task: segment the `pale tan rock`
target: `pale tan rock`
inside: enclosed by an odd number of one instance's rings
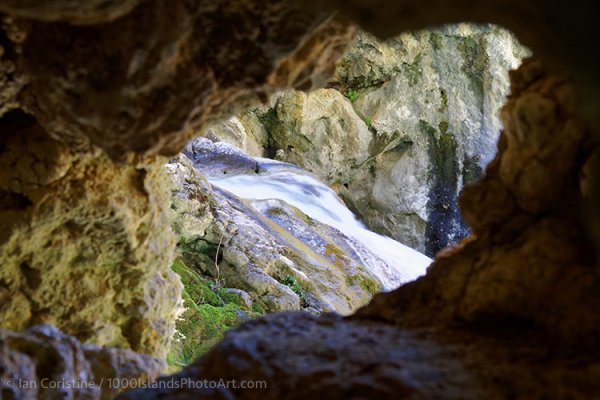
[[[9,329],[21,329],[40,322],[50,323],[85,342],[126,347],[160,356],[166,351],[180,300],[179,295],[181,286],[177,276],[170,270],[174,237],[168,228],[167,214],[161,204],[168,199],[169,194],[159,158],[133,158],[130,164],[116,165],[99,150],[86,155],[74,154],[64,145],[50,138],[31,117],[20,114],[22,129],[4,137],[0,163],[3,167],[0,176],[3,204],[0,220],[2,231],[0,254],[3,264],[0,270],[0,326]]]

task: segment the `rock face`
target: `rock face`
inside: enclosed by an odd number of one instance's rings
[[[595,340],[600,324],[595,310],[600,304],[600,299],[597,295],[600,283],[593,267],[595,261],[587,236],[587,221],[580,219],[577,211],[583,208],[590,194],[581,180],[587,180],[584,165],[596,157],[597,149],[590,147],[591,134],[575,106],[572,82],[564,75],[544,68],[538,62],[529,61],[511,75],[512,93],[502,111],[505,130],[500,140],[498,154],[489,166],[483,180],[464,191],[461,201],[464,216],[474,234],[458,246],[441,254],[430,268],[427,278],[408,285],[388,298],[378,297],[359,314],[401,319],[405,324],[456,321],[472,323],[491,323],[504,319],[510,323],[529,323],[566,342],[595,347]],[[533,286],[522,283],[535,282]]]
[[[180,155],[169,163],[166,167],[172,179],[173,197],[171,208],[171,217],[174,230],[178,238],[178,250],[185,264],[210,277],[223,279],[225,287],[238,288],[250,294],[254,303],[258,303],[267,312],[302,309],[315,313],[332,310],[345,315],[367,303],[371,296],[382,288],[379,280],[363,266],[361,257],[356,253],[357,244],[340,232],[305,215],[297,209],[279,200],[247,201],[211,185],[186,156]],[[195,148],[210,146],[213,154],[223,154],[211,142],[201,140]],[[237,166],[250,163],[251,158],[239,153]],[[229,166],[236,165],[229,162],[227,167],[230,174],[236,174]]]
[[[168,185],[161,168],[162,159],[135,157],[130,164],[117,165],[99,150],[84,156],[73,153],[64,144],[49,137],[34,119],[16,110],[3,117],[0,185],[3,209],[0,215],[2,226],[0,284],[0,319],[5,329],[21,330],[40,322],[50,323],[85,342],[123,347],[162,356],[173,331],[173,323],[179,303],[180,283],[169,267],[173,255],[167,250],[175,245],[174,238],[168,227],[167,211],[162,206],[168,199]]]
[[[83,345],[73,337],[64,334],[50,325],[37,325],[21,333],[0,330],[0,394],[2,399],[42,399],[55,400],[69,398],[96,400],[111,400],[120,392],[131,387],[141,386],[157,378],[162,364],[157,360],[126,349],[102,348],[91,345]],[[130,381],[136,383],[129,386]]]
[[[276,98],[272,109],[258,109],[210,130],[208,134],[237,143],[249,151],[258,150],[282,160],[299,165],[317,174],[336,190],[369,227],[430,254],[466,236],[468,230],[458,213],[457,198],[462,187],[481,177],[483,169],[494,154],[501,126],[498,113],[508,91],[508,70],[516,67],[527,52],[509,32],[495,26],[462,24],[407,34],[382,42],[365,33],[359,34],[353,45],[337,64],[336,72],[329,84],[335,89],[322,89],[310,93],[286,92]]]
[[[65,330],[78,333],[99,326],[90,318],[69,319],[84,305],[77,285],[58,282],[62,295],[48,294],[54,309],[37,304],[30,319],[26,307],[10,308],[20,300],[27,305],[28,283],[47,287],[45,273],[36,274],[31,263],[20,272],[18,258],[27,252],[45,268],[69,268],[69,278],[88,286],[118,283],[136,290],[149,284],[151,256],[159,257],[164,272],[174,247],[169,235],[158,234],[163,240],[146,240],[145,232],[168,227],[168,221],[160,222],[170,196],[159,202],[157,213],[150,199],[134,206],[135,187],[148,187],[148,198],[154,195],[151,163],[140,154],[177,153],[190,133],[186,129],[234,112],[249,97],[263,97],[278,85],[308,86],[324,77],[352,29],[322,18],[307,7],[330,7],[352,17],[373,33],[391,36],[405,30],[461,20],[490,21],[512,28],[548,67],[531,62],[514,75],[513,94],[505,114],[506,136],[500,139],[500,154],[490,167],[489,177],[464,196],[464,213],[475,235],[438,259],[426,277],[391,294],[379,296],[355,321],[288,315],[255,322],[227,337],[228,354],[217,350],[206,357],[216,368],[206,368],[206,376],[231,376],[251,370],[257,376],[277,376],[278,387],[306,389],[313,393],[337,394],[356,382],[342,372],[355,362],[363,366],[353,393],[381,394],[383,385],[416,398],[447,397],[446,384],[451,381],[465,397],[475,392],[478,398],[594,398],[598,392],[598,263],[594,258],[600,245],[588,231],[587,223],[598,217],[598,143],[600,83],[595,48],[599,27],[593,2],[435,0],[431,1],[322,0],[298,3],[241,1],[211,2],[146,0],[130,12],[116,10],[135,1],[80,0],[75,11],[72,1],[11,1],[3,1],[0,34],[0,97],[2,169],[0,189],[2,272],[1,324],[19,325],[18,311],[30,326],[41,320],[70,321]],[[425,375],[435,385],[421,385],[413,359],[415,343],[398,340],[407,325],[437,328],[434,342],[465,362],[466,379],[461,364],[449,363],[443,352],[427,352]],[[82,268],[84,274],[76,275],[82,259],[50,261],[63,243],[87,257],[91,242],[94,256],[107,257],[117,248],[121,255],[114,263],[116,274],[98,277],[108,268]],[[119,326],[141,307],[140,318],[156,315],[157,309],[144,309],[145,298],[137,297],[130,308],[115,302],[104,305],[116,313],[107,326]],[[89,229],[71,231],[70,224],[51,225],[70,213]],[[164,390],[141,397],[190,398],[190,392]],[[302,330],[301,343],[289,346],[287,329]],[[107,156],[88,147],[93,142],[123,164],[113,164]],[[573,83],[554,70],[565,66],[577,81]],[[139,256],[148,262],[132,263],[147,275],[138,276],[129,261]],[[159,339],[139,347],[159,353]],[[205,370],[193,367],[182,374],[201,377]],[[79,208],[91,189],[97,200]],[[10,366],[23,357],[9,349]],[[440,373],[443,364],[453,366],[450,376]],[[120,193],[127,207],[113,205]],[[114,223],[104,224],[100,216],[114,216]],[[152,336],[145,328],[130,331]],[[115,225],[119,244],[111,241]],[[455,336],[449,326],[463,326]],[[128,174],[137,185],[123,183]],[[75,26],[66,22],[88,23],[92,26]]]
[[[425,276],[390,293],[377,295],[371,303],[348,319],[326,316],[316,318],[298,314],[277,315],[250,323],[230,333],[218,347],[178,375],[161,378],[163,382],[182,379],[203,380],[255,380],[267,382],[268,390],[259,391],[213,385],[214,389],[187,389],[184,393],[166,389],[132,391],[119,399],[144,399],[204,397],[279,398],[282,393],[292,393],[292,398],[360,396],[364,398],[394,396],[422,399],[437,398],[589,398],[599,391],[598,333],[599,283],[584,224],[576,214],[589,195],[589,179],[583,171],[597,155],[597,148],[590,147],[590,132],[574,107],[573,84],[564,74],[543,68],[539,62],[529,60],[511,75],[513,92],[501,113],[506,128],[500,140],[499,153],[489,165],[485,179],[464,192],[461,199],[465,218],[475,232],[468,239],[440,254]]]
[[[290,2],[218,1],[196,8],[194,2],[143,1],[124,16],[96,27],[41,22],[25,19],[8,19],[3,33],[6,62],[14,66],[8,77],[8,89],[54,138],[60,138],[80,150],[95,145],[102,148],[113,158],[123,160],[128,152],[174,155],[197,129],[256,102],[278,87],[310,88],[320,86],[333,71],[333,64],[352,36],[354,30],[329,19],[329,13],[312,13],[303,11]],[[134,0],[122,3],[93,0],[79,5],[78,21],[72,15],[73,8],[59,2],[35,8],[30,2],[18,5],[11,2],[2,8],[30,17],[84,23],[110,19],[106,14],[120,14],[135,5]],[[18,92],[19,82],[27,82]],[[88,50],[93,41],[96,51]]]
[[[218,1],[200,5],[193,1],[123,1],[90,0],[78,2],[2,2],[0,33],[0,233],[0,327],[19,331],[42,322],[50,323],[83,342],[124,347],[164,359],[181,305],[181,284],[171,269],[176,244],[168,220],[169,191],[162,166],[167,160],[157,154],[175,155],[197,129],[267,97],[270,92],[283,87],[309,88],[320,85],[333,73],[334,63],[354,34],[354,28],[330,19],[330,13],[305,11],[292,2]]]
[[[280,313],[247,324],[237,329],[234,335],[230,335],[207,356],[179,374],[159,379],[156,383],[162,390],[135,390],[119,396],[118,400],[148,399],[211,398],[261,398],[276,399],[284,397],[294,399],[319,398],[413,398],[417,399],[446,398],[477,399],[490,394],[485,389],[472,385],[464,390],[475,378],[462,360],[421,333],[399,330],[385,324],[348,322],[335,315],[325,315],[320,318],[300,313]],[[192,384],[185,394],[168,389],[168,385],[179,384],[187,381]],[[242,380],[253,386],[251,390],[239,387]],[[253,360],[249,362],[239,362],[239,356]],[[436,364],[431,364],[430,359],[445,360]],[[287,348],[285,356],[278,352]],[[443,388],[438,384],[444,378]],[[236,388],[233,383],[233,379],[239,383]]]

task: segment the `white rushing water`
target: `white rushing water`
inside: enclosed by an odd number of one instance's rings
[[[424,274],[431,261],[428,257],[390,238],[369,231],[341,201],[334,191],[311,175],[295,166],[266,159],[254,158],[261,173],[251,172],[217,175],[209,173],[208,178],[213,185],[230,192],[240,198],[251,200],[279,199],[299,209],[312,218],[335,228],[347,236],[355,239],[374,253],[385,263],[365,263],[382,282],[386,290],[395,288]]]

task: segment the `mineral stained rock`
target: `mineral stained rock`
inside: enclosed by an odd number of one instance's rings
[[[493,157],[501,127],[498,110],[504,102],[509,89],[508,71],[517,67],[528,51],[507,31],[492,25],[457,24],[409,33],[382,42],[362,31],[337,64],[336,72],[328,84],[331,88],[311,92],[287,91],[274,97],[271,108],[257,108],[209,129],[206,135],[230,142],[256,155],[265,155],[298,165],[316,174],[338,192],[357,215],[371,228],[430,255],[468,235],[468,230],[458,211],[457,200],[462,188],[480,178],[486,165]]]
[[[249,390],[218,387],[177,391],[166,389],[142,390],[122,394],[120,399],[145,399],[205,397],[267,398],[327,396],[333,398],[359,397],[442,398],[589,398],[598,394],[600,380],[597,342],[598,330],[599,285],[591,249],[577,211],[582,202],[581,188],[590,184],[579,180],[583,160],[595,156],[589,140],[590,132],[573,105],[573,84],[563,73],[542,67],[538,61],[528,60],[511,77],[513,91],[501,113],[506,128],[501,137],[498,154],[487,169],[487,177],[464,193],[461,200],[466,219],[475,233],[458,245],[440,253],[427,275],[390,293],[377,295],[370,304],[345,320],[326,315],[318,318],[297,314],[282,314],[255,321],[230,332],[219,346],[178,375],[161,378],[164,383],[170,380],[257,380],[267,382],[268,390]],[[423,328],[430,334],[418,335]],[[546,187],[550,179],[555,186]]]
[[[124,347],[161,356],[173,331],[173,322],[180,304],[180,283],[169,267],[175,242],[168,225],[167,211],[163,206],[169,199],[167,180],[161,168],[163,159],[149,157],[132,159],[130,164],[117,165],[99,150],[89,154],[74,154],[66,145],[49,137],[33,118],[16,110],[2,118],[14,130],[3,129],[0,182],[2,196],[0,256],[3,262],[0,272],[0,319],[5,329],[20,330],[40,322],[49,323],[85,342]]]
[[[141,386],[157,378],[162,366],[161,362],[146,355],[139,354],[127,349],[102,348],[91,345],[83,345],[73,337],[64,334],[52,326],[46,324],[35,326],[21,333],[0,330],[0,399],[38,399],[57,400],[62,399],[111,400],[121,391],[127,389],[129,384]]]
[[[331,19],[329,13],[309,13],[286,1],[216,1],[199,4],[194,1],[151,0],[142,2],[123,17],[99,25],[77,26],[62,22],[52,23],[9,17],[5,18],[2,44],[8,77],[4,96],[15,95],[24,109],[33,114],[46,131],[79,150],[87,150],[92,144],[101,148],[113,159],[125,160],[127,152],[174,155],[194,133],[208,124],[249,106],[278,88],[293,87],[308,89],[321,86],[333,72],[334,63],[354,35],[354,28]],[[52,9],[62,9],[58,1],[38,7],[6,5],[8,11],[32,9],[23,13],[36,19],[36,13],[51,14]],[[113,1],[100,8],[96,0],[81,7],[79,15],[85,16],[87,10],[95,9],[93,17],[102,17],[102,13],[118,7]],[[64,19],[69,22],[68,9],[62,8]]]
[[[0,237],[0,327],[18,331],[45,321],[86,343],[123,347],[164,358],[181,304],[181,284],[170,268],[176,244],[168,222],[169,189],[162,166],[167,160],[159,154],[175,155],[199,128],[263,99],[278,87],[312,88],[323,84],[333,72],[334,63],[354,35],[355,28],[331,19],[331,13],[306,11],[289,1],[222,1],[210,2],[153,0],[116,2],[108,0],[80,1],[2,2],[0,32]]]
[[[535,62],[526,63],[513,78],[513,93],[503,115],[506,130],[486,178],[465,195],[462,202],[466,220],[475,234],[455,248],[440,254],[426,277],[380,297],[351,321],[293,314],[257,321],[231,333],[222,345],[185,372],[183,376],[276,376],[278,387],[299,389],[296,393],[345,393],[347,386],[367,395],[387,393],[423,398],[448,397],[457,390],[467,398],[592,398],[598,394],[598,276],[580,207],[597,198],[598,83],[595,47],[599,24],[591,2],[437,0],[432,2],[404,1],[325,0],[299,3],[238,1],[211,2],[147,0],[117,19],[115,2],[83,0],[78,4],[91,14],[75,18],[57,1],[4,2],[0,36],[1,162],[3,167],[0,181],[2,274],[0,278],[1,322],[20,330],[41,321],[63,323],[66,332],[80,334],[83,341],[98,338],[160,355],[160,319],[173,315],[173,303],[162,304],[160,297],[175,298],[166,272],[174,246],[163,211],[168,200],[156,186],[159,161],[127,153],[176,154],[194,129],[235,112],[279,86],[310,87],[328,73],[353,30],[303,7],[317,4],[338,8],[374,33],[396,35],[399,29],[416,29],[431,24],[471,20],[505,24],[552,69],[546,69]],[[420,345],[398,338],[408,326],[437,326],[440,334],[432,339],[443,348],[416,359],[410,350]],[[23,362],[22,376],[33,377],[33,358],[8,350],[7,365]],[[143,397],[186,398],[200,394],[180,390],[176,395],[167,390],[142,393]],[[567,65],[580,83],[574,93],[571,82],[553,68]],[[88,291],[110,299],[101,310]],[[88,299],[103,323],[85,315]],[[453,336],[447,325],[461,324],[467,333]],[[41,15],[49,6],[56,22],[48,24]],[[300,339],[292,347],[287,331],[297,330]],[[72,25],[78,21],[106,21],[89,27]],[[157,305],[147,309],[146,289]],[[119,292],[136,294],[120,302]],[[111,5],[95,14],[96,5]],[[346,370],[357,372],[357,384]],[[92,148],[94,144],[104,149],[108,156]],[[513,352],[521,339],[523,352]],[[365,368],[353,371],[353,362]],[[422,370],[424,379],[414,378]]]
[[[346,315],[368,302],[373,294],[381,289],[381,282],[363,264],[363,260],[377,257],[341,232],[309,217],[285,202],[273,200],[254,201],[244,200],[211,185],[201,173],[193,167],[192,161],[183,154],[168,162],[166,168],[172,180],[171,222],[178,241],[178,252],[187,265],[207,276],[224,280],[227,287],[234,287],[246,291],[268,312],[303,309],[315,313],[334,311]],[[234,167],[251,164],[256,169],[256,161],[240,152],[232,154],[231,146],[216,146],[206,139],[197,139],[188,148],[198,151],[205,150],[223,162],[213,165],[214,169],[226,168],[228,175],[235,174]],[[298,282],[294,292],[285,281]],[[213,163],[211,157],[206,162]],[[231,160],[226,161],[228,153]]]
[[[586,227],[587,221],[579,214],[585,205],[579,182],[584,161],[594,153],[591,132],[580,116],[576,107],[572,82],[562,73],[545,68],[538,62],[531,60],[511,75],[512,93],[501,112],[505,128],[500,140],[498,154],[487,169],[485,178],[463,192],[461,202],[464,218],[473,230],[473,235],[455,248],[443,251],[429,269],[427,277],[410,284],[391,294],[379,296],[359,314],[402,320],[404,324],[419,324],[457,322],[480,323],[505,320],[530,324],[567,343],[593,347],[600,328],[598,312],[600,283],[594,267],[594,253]]]

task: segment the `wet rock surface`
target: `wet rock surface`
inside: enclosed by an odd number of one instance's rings
[[[193,1],[93,1],[3,2],[0,8],[0,103],[0,232],[0,327],[19,331],[41,322],[50,323],[84,342],[130,348],[162,358],[167,352],[176,317],[181,309],[181,284],[171,268],[176,244],[168,219],[169,192],[162,166],[167,160],[157,154],[175,155],[198,129],[260,100],[279,87],[309,88],[327,79],[333,70],[334,63],[354,34],[354,28],[330,19],[331,13],[306,11],[291,2],[212,2],[200,5]]]
[[[506,128],[500,139],[499,152],[488,168],[487,177],[464,193],[461,200],[467,221],[475,233],[456,246],[440,253],[427,275],[390,293],[377,295],[371,303],[346,320],[324,316],[316,318],[298,314],[277,315],[250,323],[230,332],[223,342],[192,366],[169,379],[255,378],[268,381],[272,385],[268,391],[233,390],[139,391],[126,394],[121,398],[168,398],[192,395],[209,398],[231,395],[242,398],[277,397],[284,393],[301,398],[318,393],[340,398],[357,393],[366,397],[392,395],[414,398],[588,398],[598,391],[598,359],[597,334],[598,282],[585,234],[585,224],[572,213],[582,202],[579,180],[581,164],[574,161],[589,153],[588,130],[571,102],[573,88],[568,78],[533,61],[528,61],[511,75],[514,90],[501,114]],[[535,177],[543,182],[550,174],[559,186],[560,197],[544,187],[537,197],[524,182]],[[430,341],[402,341],[405,333],[435,326]],[[568,151],[557,151],[553,139],[569,141]],[[547,155],[545,168],[529,168],[532,162],[543,162]],[[506,169],[509,165],[520,166],[519,173],[502,169],[503,161]],[[537,152],[525,150],[537,145]]]
[[[352,29],[302,13],[296,18],[287,18],[285,2],[209,2],[208,14],[194,2],[145,1],[136,11],[112,14],[128,1],[82,0],[73,16],[66,2],[2,2],[0,74],[2,176],[0,183],[2,269],[0,279],[1,326],[22,330],[41,321],[56,323],[87,341],[100,325],[110,328],[99,340],[161,354],[166,339],[157,336],[170,330],[160,323],[147,329],[156,316],[172,316],[174,304],[148,307],[144,291],[153,276],[168,283],[167,269],[175,247],[164,214],[170,199],[153,190],[156,170],[141,154],[176,154],[195,127],[231,114],[278,86],[309,87],[326,75]],[[304,7],[330,7],[352,17],[370,31],[385,36],[397,35],[400,29],[419,29],[431,24],[468,20],[497,22],[513,29],[545,64],[524,65],[513,79],[514,90],[505,118],[506,134],[500,139],[500,153],[482,183],[463,196],[464,215],[475,235],[441,255],[426,277],[387,295],[381,295],[352,321],[289,314],[256,321],[231,333],[222,345],[233,353],[217,349],[182,374],[186,376],[275,376],[277,388],[299,387],[314,395],[345,393],[348,381],[360,393],[390,393],[424,398],[447,397],[456,391],[481,398],[592,398],[598,394],[598,319],[597,242],[591,241],[598,200],[598,81],[596,54],[597,16],[591,2],[494,1],[440,0],[426,3],[412,0],[398,2],[328,0],[302,3]],[[402,340],[403,330],[437,326],[434,340],[442,349],[415,361],[405,349],[419,348],[418,342]],[[45,369],[31,357],[2,345],[2,375],[18,364],[25,378]],[[107,301],[92,309],[100,315],[100,324],[78,312],[87,299],[81,287],[101,288],[91,292]],[[140,398],[224,397],[230,393],[156,390]],[[87,369],[79,364],[81,352],[76,352],[55,372],[67,376]],[[355,363],[363,366],[358,384],[342,371]],[[135,293],[124,303],[110,291],[115,285]],[[56,288],[48,282],[55,268],[66,269]],[[567,66],[576,83],[554,73],[556,66]],[[416,379],[419,364],[432,373],[427,379]],[[301,343],[289,344],[287,331],[297,331]],[[266,38],[267,48],[253,52],[253,42]],[[175,299],[162,283],[155,294]],[[110,157],[90,150],[90,142],[104,148]],[[103,22],[86,27],[69,24],[86,21]],[[144,322],[127,324],[132,312]],[[120,332],[142,333],[125,341]],[[448,327],[460,324],[464,330],[456,334]],[[55,255],[66,245],[68,258]],[[557,188],[535,184],[556,182]],[[93,10],[99,5],[109,5],[102,12]],[[94,259],[108,257],[107,265]],[[109,158],[127,161],[115,165]],[[447,377],[445,364],[453,367]],[[564,154],[555,144],[565,145]]]
[[[171,217],[174,230],[178,238],[178,251],[185,263],[206,276],[223,279],[225,287],[237,288],[247,292],[267,311],[296,310],[302,308],[311,312],[334,311],[347,314],[366,303],[374,293],[381,288],[381,282],[361,264],[363,255],[355,254],[359,245],[342,233],[307,216],[298,209],[278,200],[251,201],[242,199],[209,183],[186,156],[180,155],[165,166],[172,180],[173,198],[171,208]],[[227,155],[236,156],[233,161],[221,159],[233,176],[236,165],[251,163],[252,158],[233,151],[232,146],[225,146]],[[219,165],[211,165],[210,170],[221,176]],[[200,163],[205,162],[205,153],[199,155]]]
[[[594,268],[595,261],[591,244],[587,238],[587,222],[579,217],[578,210],[584,206],[579,181],[582,166],[578,161],[595,152],[589,146],[590,130],[581,119],[573,103],[573,85],[565,75],[542,67],[539,62],[529,61],[511,75],[513,91],[502,111],[505,128],[500,140],[498,155],[490,165],[483,180],[464,191],[461,202],[465,219],[473,229],[473,235],[462,243],[439,254],[426,279],[419,280],[390,295],[383,295],[358,314],[383,316],[416,324],[456,321],[471,322],[510,319],[529,323],[567,342],[593,346],[600,325],[595,310],[600,300],[596,294],[600,284]]]
[[[498,110],[508,93],[508,71],[517,67],[528,52],[509,32],[492,25],[458,24],[401,35],[382,42],[362,31],[337,64],[336,72],[328,84],[329,88],[308,93],[288,91],[274,97],[271,108],[258,108],[208,130],[208,138],[219,138],[254,152],[298,165],[316,174],[334,188],[356,214],[371,228],[430,255],[466,236],[469,231],[458,210],[458,195],[462,188],[482,177],[484,168],[493,156],[501,127]]]

